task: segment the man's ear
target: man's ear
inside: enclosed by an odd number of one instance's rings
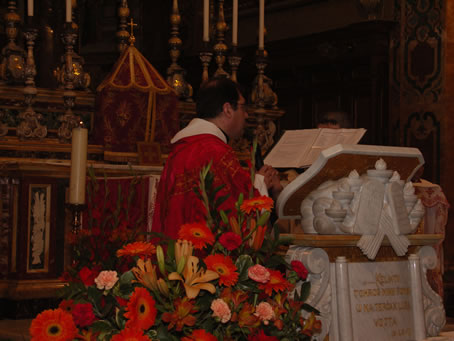
[[[234,110],[232,106],[229,102],[225,102],[223,106],[223,114],[224,114],[226,118],[231,118]]]

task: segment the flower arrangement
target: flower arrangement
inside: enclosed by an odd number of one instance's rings
[[[310,292],[310,283],[306,281],[308,273],[303,264],[297,260],[288,265],[280,250],[285,243],[279,236],[278,227],[270,228],[268,222],[273,203],[270,198],[262,196],[244,199],[241,195],[236,204],[235,212],[225,212],[218,209],[224,198],[218,196],[219,188],[212,189],[213,178],[209,165],[201,171],[199,187],[196,192],[206,208],[206,221],[182,225],[177,242],[162,237],[156,242],[139,241],[126,244],[116,252],[117,259],[135,259],[135,265],[126,271],[94,265],[80,275],[78,280],[70,281],[62,292],[63,299],[58,309],[44,311],[33,320],[30,331],[33,340],[69,340],[73,339],[90,340],[207,340],[309,340],[322,326],[316,317],[318,312],[304,302]],[[296,282],[303,282],[300,291],[294,290]]]

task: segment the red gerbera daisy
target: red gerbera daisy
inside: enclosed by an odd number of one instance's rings
[[[58,308],[59,308],[70,313],[71,313],[74,306],[74,301],[72,300],[65,300],[65,299],[61,301]]]
[[[211,231],[205,223],[193,223],[187,224],[182,225],[178,233],[180,239],[185,240],[192,242],[194,249],[201,249],[205,248],[207,244],[212,245],[215,240],[214,236]]]
[[[241,237],[237,234],[233,232],[227,232],[223,234],[222,234],[219,239],[220,244],[226,249],[230,251],[231,251],[237,248],[241,245],[242,241]]]
[[[61,309],[56,309],[54,310],[46,310],[41,313],[32,321],[30,329],[30,334],[32,338],[32,341],[45,341],[49,340],[60,341],[64,341],[71,340],[77,336],[77,330],[75,324],[72,318],[71,314]]]
[[[114,335],[111,340],[112,341],[126,341],[124,340],[133,341],[149,341],[151,340],[148,336],[144,335],[142,330],[133,328],[127,328],[123,330],[118,334]]]
[[[135,328],[145,330],[149,328],[154,325],[157,312],[155,305],[155,301],[150,294],[147,289],[138,287],[136,287],[127,305],[125,314],[124,315],[128,320],[125,327]]]
[[[236,272],[237,268],[234,264],[232,260],[229,256],[225,256],[221,254],[214,254],[216,255],[211,255],[207,257],[204,261],[208,269],[214,271],[219,274],[219,284],[227,286],[227,287],[235,285],[238,279],[238,273]]]
[[[270,212],[273,206],[273,201],[270,197],[266,196],[259,196],[261,197],[257,197],[250,199],[246,200],[242,203],[240,208],[244,213],[248,214],[252,212],[254,210],[259,210],[264,209]]]
[[[268,282],[264,283],[259,283],[259,287],[260,289],[266,291],[264,292],[270,296],[271,296],[274,290],[276,293],[280,291],[290,290],[292,286],[284,277],[282,273],[280,272],[281,271],[268,269],[268,270],[270,274],[270,278]]]
[[[144,242],[134,242],[126,245],[121,249],[117,251],[117,257],[128,256],[150,256],[150,255],[155,253],[156,249],[154,245],[150,243]]]
[[[202,329],[196,329],[198,330],[193,330],[193,332],[187,337],[183,337],[182,336],[181,341],[217,341],[217,338],[213,335],[209,333]]]

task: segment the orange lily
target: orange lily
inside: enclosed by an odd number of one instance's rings
[[[186,294],[189,299],[194,299],[199,293],[201,289],[206,290],[213,294],[216,290],[214,284],[207,283],[220,277],[216,272],[209,270],[204,271],[203,269],[199,269],[198,262],[199,264],[199,258],[190,255],[187,261],[186,266],[181,276],[178,272],[172,272],[168,277],[169,280],[178,280],[182,281],[185,288]]]
[[[139,258],[137,262],[137,267],[132,268],[132,271],[139,282],[146,287],[154,291],[159,291],[157,280],[156,270],[156,266],[152,265],[150,258],[145,262],[143,259]]]

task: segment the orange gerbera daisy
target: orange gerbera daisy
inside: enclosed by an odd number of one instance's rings
[[[71,314],[61,309],[57,309],[53,310],[46,310],[41,313],[32,321],[30,329],[30,334],[32,338],[32,341],[44,341],[48,340],[61,341],[66,341],[75,338],[77,334],[77,328],[72,318]]]
[[[209,333],[202,329],[196,329],[198,330],[193,330],[193,332],[187,337],[183,337],[182,336],[181,341],[217,341],[217,338],[213,335]]]
[[[121,249],[117,251],[117,257],[128,256],[150,256],[150,255],[155,253],[156,249],[154,245],[150,243],[146,242],[134,242],[126,245]]]
[[[144,335],[142,330],[133,328],[127,328],[122,330],[119,334],[114,335],[111,340],[112,341],[126,341],[124,340],[133,341],[149,341],[151,340],[148,336]]]
[[[270,197],[266,196],[259,196],[261,197],[257,197],[250,199],[246,200],[242,203],[240,207],[241,211],[242,211],[247,214],[251,213],[251,211],[264,209],[270,212],[273,206],[273,201]]]
[[[270,278],[268,282],[264,283],[260,283],[259,286],[260,289],[266,291],[264,292],[270,296],[271,296],[274,290],[276,293],[280,291],[290,290],[293,286],[282,276],[284,275],[280,272],[281,271],[268,269],[268,270],[270,274]]]
[[[127,305],[125,314],[124,315],[128,320],[126,324],[126,327],[145,330],[149,328],[154,325],[157,312],[155,305],[155,301],[150,294],[147,289],[138,287],[136,287]]]
[[[209,255],[211,256],[206,257],[204,261],[206,265],[208,270],[211,270],[219,274],[219,284],[224,285],[228,287],[235,285],[238,279],[239,274],[236,272],[237,268],[234,264],[232,260],[229,256],[225,256],[221,254]]]
[[[185,240],[192,242],[194,249],[202,249],[207,245],[212,245],[215,240],[214,236],[211,231],[205,223],[192,223],[190,224],[185,224],[181,226],[178,234],[180,239]]]

